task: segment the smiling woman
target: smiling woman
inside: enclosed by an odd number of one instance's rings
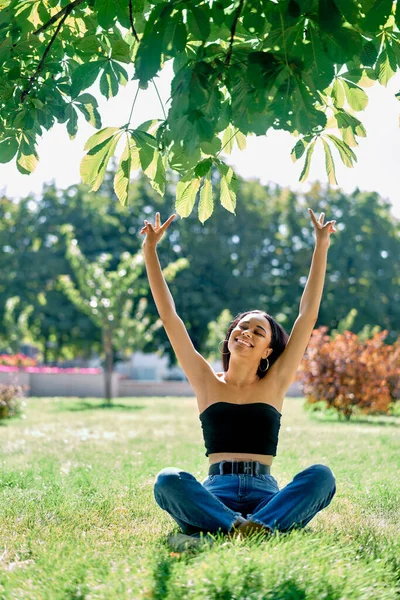
[[[267,534],[276,531],[285,532],[295,528],[304,527],[318,512],[329,504],[335,493],[335,479],[331,470],[326,465],[313,465],[298,474],[282,491],[271,473],[272,460],[276,454],[285,393],[293,380],[316,322],[321,299],[331,232],[335,232],[334,221],[324,223],[324,212],[317,220],[313,212],[309,209],[316,237],[316,244],[309,275],[300,304],[299,314],[290,335],[267,313],[257,309],[241,313],[232,320],[222,344],[223,373],[215,373],[211,366],[194,347],[182,321],[176,312],[174,301],[163,276],[155,247],[176,215],[172,216],[161,226],[160,213],[156,214],[155,226],[146,221],[140,233],[146,235],[143,245],[144,258],[151,289],[161,320],[178,359],[197,397],[201,425],[210,466],[207,479],[200,482],[190,473],[175,467],[164,468],[156,477],[154,491],[155,501],[175,519],[186,536],[173,537],[170,544],[179,549],[185,541],[193,545],[193,536],[220,531],[244,536],[259,530]]]

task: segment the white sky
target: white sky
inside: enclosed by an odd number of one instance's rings
[[[353,169],[345,168],[334,149],[337,180],[343,190],[350,192],[357,188],[367,191],[376,191],[391,202],[393,215],[400,219],[399,173],[400,169],[400,130],[399,126],[400,104],[393,95],[400,90],[400,72],[389,82],[388,89],[376,84],[367,90],[369,103],[365,111],[358,115],[367,130],[367,138],[363,139],[355,150],[358,161]],[[39,195],[43,183],[55,180],[57,186],[63,188],[80,181],[79,165],[84,153],[84,143],[96,130],[86,123],[82,115],[79,122],[79,130],[75,140],[71,141],[68,136],[65,125],[57,125],[43,136],[38,145],[40,162],[34,173],[28,176],[20,174],[15,165],[15,160],[8,164],[0,164],[0,190],[11,197],[20,197],[32,192]],[[264,184],[270,182],[305,192],[313,181],[327,182],[322,148],[316,147],[313,157],[308,183],[301,184],[297,181],[302,168],[303,160],[293,163],[290,157],[290,152],[297,139],[285,132],[274,131],[265,136],[247,138],[247,148],[242,152],[236,149],[226,159],[244,179],[257,178]],[[97,97],[103,126],[119,126],[127,123],[133,99],[137,89],[137,81],[133,80],[121,90],[118,96],[107,101],[100,94],[94,85],[92,92]],[[148,90],[140,90],[131,123],[133,127],[151,118],[164,118],[154,86],[150,83]],[[161,76],[155,79],[160,94],[165,106],[170,95],[170,84],[173,74],[170,61],[164,68]],[[117,156],[123,150],[118,147]]]

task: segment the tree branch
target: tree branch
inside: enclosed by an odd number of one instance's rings
[[[66,14],[68,15],[73,9],[84,2],[86,0],[75,0],[66,6],[56,14],[50,18],[48,22],[41,26],[40,28],[33,32],[34,36],[40,34]]]
[[[67,18],[73,7],[71,3],[67,8],[68,10],[64,11],[64,14],[57,27],[49,43],[46,48],[35,72],[30,78],[27,86],[25,90],[21,94],[21,103],[25,103],[24,102],[40,72],[43,66],[45,60],[63,24]]]
[[[132,0],[129,0],[129,15],[132,31],[135,38],[138,42],[140,41],[137,33],[134,26],[133,17],[133,11]]]
[[[231,36],[230,40],[229,47],[225,61],[225,66],[229,66],[231,56],[233,48],[233,43],[237,25],[238,20],[244,4],[244,0],[240,0],[240,3],[236,10],[234,19],[231,30]]]

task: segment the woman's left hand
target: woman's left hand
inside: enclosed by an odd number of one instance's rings
[[[336,232],[335,226],[336,222],[335,220],[329,221],[324,224],[325,213],[321,212],[319,219],[317,220],[315,215],[311,208],[307,208],[311,217],[314,227],[316,238],[316,243],[326,243],[329,247],[330,241],[330,236],[332,232]]]

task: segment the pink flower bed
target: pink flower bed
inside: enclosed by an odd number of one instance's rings
[[[100,368],[80,368],[76,367],[64,368],[57,367],[35,366],[31,366],[23,367],[0,365],[0,372],[17,372],[40,373],[60,373],[65,374],[69,373],[88,374],[98,374],[104,371]]]

